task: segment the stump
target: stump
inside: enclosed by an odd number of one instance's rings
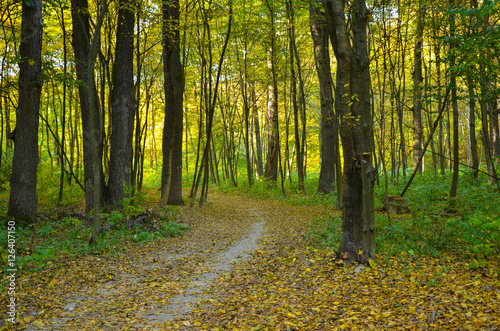
[[[386,210],[391,214],[402,214],[407,213],[410,211],[408,207],[408,203],[407,200],[400,196],[386,196],[383,201]]]

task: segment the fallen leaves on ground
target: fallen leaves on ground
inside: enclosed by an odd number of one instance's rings
[[[40,272],[22,275],[19,280],[19,328],[50,330],[131,330],[155,328],[169,330],[270,330],[401,329],[500,330],[500,297],[499,260],[492,260],[482,269],[469,269],[466,262],[458,256],[444,256],[437,258],[409,256],[405,252],[393,257],[378,256],[371,268],[349,265],[335,259],[332,251],[310,247],[304,232],[311,218],[334,211],[321,206],[291,206],[279,201],[250,199],[242,196],[211,192],[209,203],[202,208],[182,208],[180,222],[192,227],[182,236],[129,247],[114,256],[86,256],[80,259],[60,261]],[[181,296],[192,287],[198,276],[207,272],[216,256],[244,238],[257,219],[265,221],[265,231],[259,245],[251,248],[251,257],[235,265],[231,272],[224,273],[204,289],[199,303],[187,302],[193,312],[183,316],[168,315],[166,309],[174,298]],[[2,293],[0,303],[5,306],[6,294]]]

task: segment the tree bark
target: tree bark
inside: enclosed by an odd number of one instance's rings
[[[451,71],[450,76],[450,85],[452,98],[451,98],[453,113],[453,170],[452,181],[450,191],[450,198],[456,197],[458,185],[459,165],[459,117],[457,95],[457,90],[456,73],[453,71]],[[450,18],[450,34],[453,38],[455,34],[455,18],[453,13]],[[451,59],[450,63],[450,67],[453,68],[455,64],[455,60],[453,56],[452,50],[456,47],[453,43],[450,47]],[[455,0],[451,0],[449,4],[453,6]]]
[[[103,201],[105,197],[105,179],[102,164],[102,156],[103,150],[99,103],[93,73],[89,68],[93,67],[89,62],[91,46],[90,43],[90,18],[87,0],[71,0],[71,9],[73,25],[73,38],[72,43],[75,55],[76,69],[77,79],[81,82],[78,89],[79,93],[82,122],[84,173],[85,190],[86,212],[90,212],[94,207],[94,187],[99,187],[100,200]],[[93,174],[94,165],[92,159],[92,150],[94,146],[97,151],[97,170],[100,174],[99,179],[99,184],[95,182]],[[92,110],[96,110],[95,122],[92,121]],[[94,138],[96,142],[96,147],[91,143]],[[90,136],[94,131],[95,137]],[[92,99],[92,106],[90,103]]]
[[[22,17],[21,30],[19,86],[19,103],[16,112],[16,127],[13,133],[14,151],[10,184],[10,197],[8,211],[8,215],[16,217],[22,222],[31,223],[36,221],[37,200],[36,189],[37,179],[36,174],[38,162],[38,137],[40,100],[42,87],[41,66],[42,37],[43,33],[42,6],[42,0],[30,0],[22,2]]]
[[[418,160],[422,158],[422,141],[423,137],[422,116],[421,112],[422,100],[421,85],[423,81],[422,62],[423,40],[423,24],[424,10],[421,1],[419,1],[419,6],[417,16],[417,29],[414,50],[414,69],[413,84],[414,82],[413,91],[413,167],[415,168],[419,164],[418,172],[422,172],[423,168],[423,164]]]
[[[260,177],[264,176],[264,172],[262,152],[262,146],[260,128],[259,117],[257,105],[255,86],[252,83],[252,103],[254,123],[255,137],[256,141],[257,157],[257,173]]]
[[[184,83],[184,70],[180,60],[179,5],[179,1],[175,0],[163,3],[163,49],[164,71],[165,113],[165,120],[163,132],[163,160],[161,190],[161,205],[184,205],[182,198],[182,150],[183,128],[183,105]]]
[[[305,194],[304,173],[304,147],[303,140],[301,139],[299,121],[299,113],[302,114],[299,103],[299,98],[297,88],[297,75],[295,71],[295,63],[297,60],[297,70],[300,71],[299,58],[295,59],[298,55],[296,51],[294,25],[294,16],[293,5],[291,1],[287,0],[286,4],[288,17],[288,28],[290,64],[291,91],[291,95],[294,118],[294,135],[296,154],[296,158],[298,181],[299,189],[302,194]],[[302,130],[302,138],[304,137],[306,131]],[[302,115],[302,120],[304,123],[304,119]],[[302,99],[302,94],[300,98]]]
[[[351,261],[355,260],[361,263],[366,263],[375,256],[375,229],[373,207],[373,185],[374,181],[372,131],[372,119],[370,103],[370,85],[369,62],[367,47],[366,24],[368,14],[364,0],[357,0],[353,3],[351,28],[353,44],[351,48],[345,15],[343,1],[323,1],[326,12],[331,39],[337,61],[336,108],[340,116],[340,133],[342,141],[344,161],[343,205],[342,214],[342,237],[339,249],[338,256]]]
[[[134,74],[133,66],[134,46],[134,5],[133,0],[119,0],[118,23],[116,34],[115,61],[113,67],[113,87],[111,95],[111,108],[112,128],[109,167],[109,179],[108,186],[110,201],[113,205],[126,197],[125,186],[131,186],[130,178],[132,167],[132,147],[135,105]]]
[[[323,193],[328,194],[334,191],[336,156],[339,151],[338,140],[338,134],[336,126],[336,116],[333,110],[333,81],[331,73],[328,34],[328,28],[325,15],[311,0],[309,6],[311,35],[313,40],[316,69],[318,76],[320,91],[321,113],[321,162],[318,191]]]
[[[269,71],[270,77],[268,85],[267,118],[268,140],[268,146],[267,157],[264,176],[266,180],[277,181],[278,173],[279,141],[278,103],[278,95],[276,71],[275,65],[276,59],[275,41],[276,37],[275,22],[275,11],[271,4],[266,0],[266,4],[269,10],[270,28],[269,34],[270,42],[268,49],[267,67]]]

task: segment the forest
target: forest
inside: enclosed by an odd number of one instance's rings
[[[257,330],[407,329],[494,330],[500,328],[500,125],[500,0],[146,0],[3,0],[0,6],[0,210],[2,266],[0,330],[88,329]]]

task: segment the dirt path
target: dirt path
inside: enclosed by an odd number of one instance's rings
[[[183,208],[180,221],[192,227],[183,236],[154,243],[148,246],[130,247],[114,259],[90,256],[78,261],[73,261],[59,270],[52,270],[51,278],[37,284],[26,294],[30,299],[22,312],[27,330],[61,330],[76,329],[80,330],[151,329],[171,329],[177,324],[189,328],[191,319],[189,315],[215,303],[211,300],[214,284],[222,282],[228,277],[236,277],[235,268],[265,248],[263,244],[274,238],[273,242],[294,240],[301,230],[304,218],[315,214],[317,208],[302,208],[288,206],[276,201],[259,201],[239,196],[211,193],[209,203],[202,208]]]
[[[37,330],[219,330],[373,330],[377,329],[454,330],[500,330],[500,281],[497,260],[479,270],[470,270],[467,263],[452,255],[437,258],[425,256],[414,257],[404,252],[389,258],[380,257],[372,267],[362,270],[335,259],[334,251],[310,246],[303,234],[306,225],[313,219],[335,211],[315,206],[292,206],[278,201],[258,200],[211,191],[209,202],[202,208],[183,208],[179,221],[192,227],[182,236],[129,247],[115,256],[89,256],[73,261],[68,261],[20,279],[20,329]]]

